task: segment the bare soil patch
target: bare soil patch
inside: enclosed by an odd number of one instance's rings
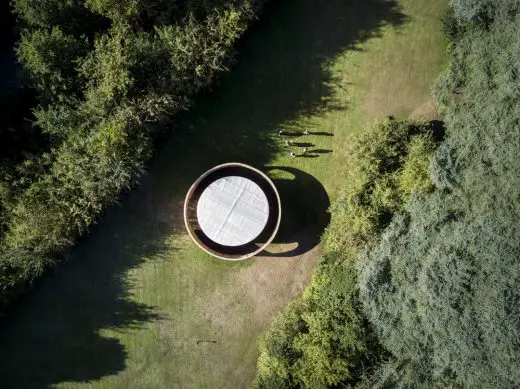
[[[441,120],[442,118],[438,112],[432,99],[430,98],[425,102],[417,107],[412,111],[410,115],[410,119],[419,119],[424,118],[432,120]]]

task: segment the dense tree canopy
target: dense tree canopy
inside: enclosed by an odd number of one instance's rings
[[[0,170],[2,174],[0,185],[0,305],[7,303],[18,290],[40,274],[46,265],[58,258],[93,221],[106,206],[117,199],[122,190],[131,186],[143,171],[144,163],[151,153],[154,136],[169,124],[179,111],[187,109],[196,94],[211,84],[217,73],[226,70],[236,40],[255,16],[264,0],[210,0],[202,2],[193,0],[177,1],[155,0],[51,0],[39,1],[17,0],[13,4],[21,26],[21,36],[18,51],[28,85],[34,89],[39,103],[29,117],[34,121],[25,139],[37,139],[36,146],[29,155],[26,150],[8,158],[0,155]]]
[[[396,358],[399,369],[409,371],[404,375],[395,374],[396,368],[388,367],[379,376],[380,381],[406,387],[422,384],[428,387],[439,386],[498,388],[511,388],[520,386],[520,244],[520,158],[520,93],[518,77],[520,70],[520,2],[505,1],[455,1],[453,22],[457,23],[457,32],[451,45],[451,62],[449,70],[439,81],[436,94],[446,120],[447,138],[432,160],[430,174],[436,189],[431,194],[416,196],[408,204],[405,212],[396,217],[378,244],[364,254],[359,264],[361,297],[366,311],[382,343]]]

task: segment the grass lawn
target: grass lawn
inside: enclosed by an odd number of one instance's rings
[[[342,173],[343,147],[351,136],[375,119],[392,115],[399,117],[431,115],[430,87],[446,60],[446,46],[439,20],[449,0],[287,0],[271,4],[241,42],[236,64],[212,91],[179,121],[179,129],[161,144],[140,187],[125,197],[119,206],[112,208],[70,254],[70,259],[42,280],[2,322],[0,332],[0,387],[5,388],[243,388],[249,385],[255,373],[258,337],[275,315],[305,285],[319,253],[318,239],[327,221],[326,209],[336,194]],[[186,235],[182,221],[182,202],[189,185],[203,172],[219,162],[244,161],[269,172],[281,192],[284,211],[281,232],[269,255],[238,263],[221,262],[199,251]],[[294,138],[295,142],[310,143],[315,157],[291,159],[277,132],[305,129],[334,134]]]

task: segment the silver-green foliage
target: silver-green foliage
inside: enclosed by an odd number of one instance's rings
[[[455,18],[457,19],[459,23],[490,23],[494,20],[503,18],[515,13],[520,5],[520,1],[516,0],[455,0],[453,3],[453,9]]]
[[[515,1],[486,2],[494,17],[491,22],[463,30],[451,45],[452,61],[448,72],[441,80],[437,94],[439,103],[445,114],[448,137],[432,160],[429,173],[437,189],[432,193],[414,196],[407,206],[406,211],[395,218],[377,245],[366,251],[359,262],[361,298],[366,312],[382,343],[396,358],[401,370],[407,371],[406,380],[413,387],[513,388],[520,386],[520,241],[520,84],[518,78],[520,70],[520,16]],[[457,1],[454,8],[471,12],[466,1]],[[400,382],[395,373],[388,382]]]

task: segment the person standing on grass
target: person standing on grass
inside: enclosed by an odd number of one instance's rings
[[[280,130],[278,133],[279,136],[282,136],[284,134],[283,130]]]

